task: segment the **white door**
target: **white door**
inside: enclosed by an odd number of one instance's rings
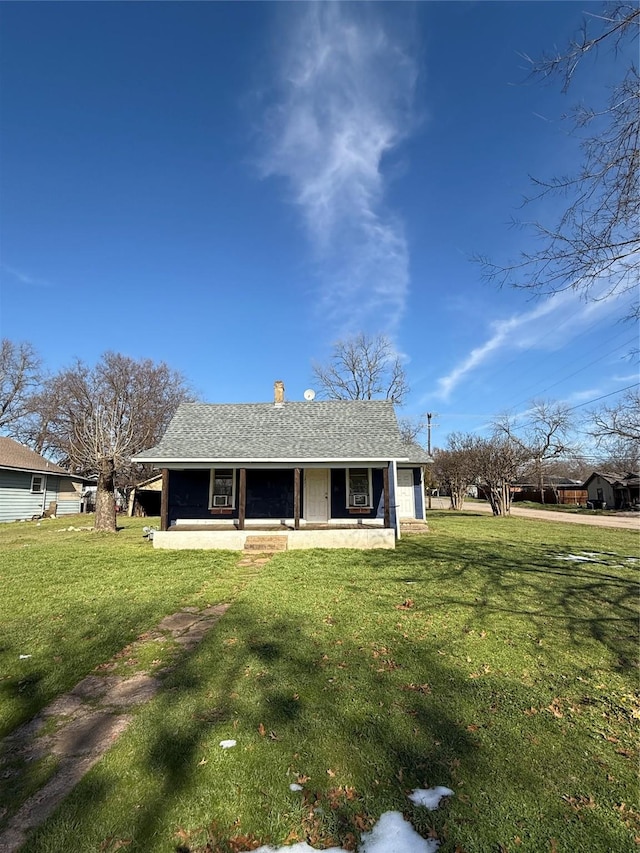
[[[311,522],[320,523],[328,521],[328,493],[329,473],[328,469],[305,469],[304,486],[304,517],[307,522]]]
[[[413,469],[406,469],[398,468],[397,473],[398,494],[397,498],[399,518],[415,518],[414,484],[413,473]]]

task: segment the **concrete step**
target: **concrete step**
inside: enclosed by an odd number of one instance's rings
[[[401,534],[410,533],[421,533],[428,532],[429,528],[427,523],[419,520],[413,521],[401,521],[400,526],[400,530]]]
[[[280,536],[268,536],[248,535],[244,547],[245,551],[259,552],[264,553],[282,551],[287,550],[288,544],[288,538],[286,535]]]

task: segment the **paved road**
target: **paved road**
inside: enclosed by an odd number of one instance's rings
[[[554,522],[573,523],[604,527],[631,529],[640,532],[640,513],[621,514],[614,516],[588,515],[578,515],[550,510],[538,510],[518,507],[516,504],[512,504],[511,515],[515,517],[522,517],[531,518]],[[488,502],[477,502],[465,503],[464,510],[469,511],[491,512],[491,508]],[[449,509],[450,503],[449,498],[441,498],[432,497],[432,509]]]

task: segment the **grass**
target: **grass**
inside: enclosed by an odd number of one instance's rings
[[[3,666],[2,716],[8,729],[181,605],[229,601],[232,608],[198,649],[168,677],[164,690],[138,713],[131,727],[27,845],[29,853],[127,850],[147,853],[246,850],[258,842],[278,845],[306,839],[315,846],[350,845],[386,810],[400,809],[424,836],[439,837],[443,853],[488,851],[627,853],[640,835],[635,724],[640,714],[637,686],[638,537],[635,532],[433,511],[430,534],[405,538],[394,552],[291,552],[276,556],[258,573],[245,576],[230,553],[153,551],[141,539],[139,522],[132,522],[116,537],[57,531],[55,526],[10,525],[0,531],[3,560]],[[405,796],[413,787],[449,786],[456,796],[434,813],[412,806]],[[236,738],[237,747],[222,751],[219,741]],[[27,699],[19,684],[35,679]],[[33,658],[15,663],[22,650],[33,651]],[[298,780],[305,790],[291,793],[289,784]]]

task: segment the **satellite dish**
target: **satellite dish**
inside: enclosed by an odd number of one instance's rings
[[[304,399],[308,401],[312,401],[314,400],[316,395],[314,390],[312,389],[308,389],[304,391]]]

